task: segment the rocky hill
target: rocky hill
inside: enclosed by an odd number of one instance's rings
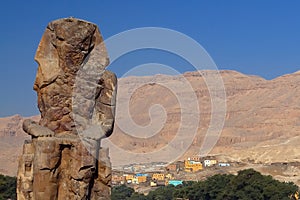
[[[222,98],[217,94],[222,94],[220,88],[208,87],[206,79],[217,75],[217,71],[204,71],[200,72],[190,72],[177,76],[158,75],[150,77],[129,77],[120,79],[118,91],[116,124],[114,132],[110,138],[103,141],[103,145],[110,146],[110,154],[113,165],[135,162],[125,152],[138,153],[142,156],[160,150],[169,145],[172,140],[177,138],[179,130],[183,127],[186,132],[180,136],[179,141],[192,140],[187,152],[182,157],[199,154],[205,136],[209,129],[209,125],[212,120],[212,95],[216,97],[219,103]],[[299,145],[300,135],[300,72],[282,76],[272,80],[268,80],[255,76],[249,76],[233,71],[219,71],[224,83],[226,98],[226,108],[224,126],[216,145],[209,153],[217,155],[224,160],[259,163],[292,162],[300,162],[300,149]],[[26,136],[21,129],[22,116],[13,116],[0,119],[0,153],[0,173],[15,175],[17,167],[17,157],[21,151],[21,147]],[[199,112],[193,112],[185,117],[189,120],[183,121],[182,109],[191,110],[197,101],[199,106]],[[159,154],[147,161],[159,161],[164,159],[163,154]],[[188,130],[197,123],[196,135]],[[130,126],[128,119],[130,116],[138,128]],[[184,142],[176,144],[173,149],[179,149]],[[217,121],[213,122],[222,124],[222,122]],[[127,111],[131,114],[127,117]],[[34,117],[37,121],[39,117]]]
[[[296,145],[300,134],[300,86],[300,72],[279,77],[273,80],[268,80],[255,76],[249,76],[233,71],[220,71],[224,83],[226,95],[226,106],[225,121],[220,138],[210,154],[225,155],[231,155],[225,158],[240,161],[252,160],[265,163],[288,161],[300,161],[300,148]],[[139,132],[132,135],[130,130],[126,130],[126,125],[122,124],[121,128],[117,126],[115,132],[110,139],[112,143],[126,151],[148,154],[167,145],[175,137],[182,123],[179,96],[192,97],[191,92],[196,94],[200,107],[199,111],[200,119],[196,135],[190,147],[185,156],[199,154],[201,146],[212,119],[212,101],[210,96],[213,91],[206,86],[205,77],[214,76],[216,71],[189,72],[177,77],[159,75],[152,77],[130,77],[122,79],[119,82],[117,116],[117,124],[124,119],[126,105],[122,105],[123,98],[130,90],[142,85],[130,95],[129,111],[135,123],[141,126],[148,126],[157,131],[155,135],[151,133],[145,133],[143,129]],[[125,162],[130,158],[119,156],[125,154],[115,148],[111,151],[112,163],[116,164],[120,161]],[[178,86],[182,83],[182,79],[188,80],[192,87],[193,91]],[[164,108],[164,112],[152,106],[158,104]],[[190,115],[188,123],[196,120],[195,116]],[[159,161],[159,154],[149,159]],[[164,113],[166,118],[161,129],[159,122],[164,120]],[[192,102],[186,101],[187,107],[192,106]],[[190,138],[191,131],[184,134]],[[175,148],[181,148],[179,143]]]
[[[19,115],[15,115],[10,117],[0,119],[0,173],[6,175],[15,176],[17,171],[17,167],[18,159],[22,152],[22,147],[25,139],[29,139],[31,138],[27,136],[27,134],[23,132],[22,127],[22,123],[25,118],[24,118]],[[40,117],[36,116],[34,116],[29,118],[38,121]]]

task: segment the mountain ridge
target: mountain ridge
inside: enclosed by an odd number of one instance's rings
[[[202,76],[219,73],[224,84],[226,95],[226,111],[224,127],[217,144],[210,153],[221,156],[223,160],[245,162],[252,160],[258,163],[287,162],[300,162],[300,148],[296,146],[300,133],[300,91],[300,71],[284,75],[271,80],[267,80],[261,77],[253,75],[247,75],[231,70],[223,70],[221,71],[205,71],[187,72],[178,76],[159,75],[144,77],[127,77],[119,79],[118,101],[122,102],[130,89],[135,89],[130,98],[129,106],[131,115],[134,122],[141,126],[151,125],[149,115],[150,108],[155,104],[161,105],[166,110],[166,121],[163,128],[153,137],[146,139],[136,139],[116,123],[115,129],[109,141],[125,151],[129,151],[143,154],[164,147],[175,136],[180,123],[180,107],[174,92],[162,84],[156,83],[166,83],[177,89],[183,79],[188,81],[199,102],[201,119],[196,134],[188,151],[178,159],[182,159],[187,156],[198,154],[211,119],[210,92]],[[22,130],[23,116],[15,115],[10,117],[0,118],[0,136],[1,140],[0,173],[11,175],[16,175],[17,160],[24,140],[29,138]],[[110,154],[113,165],[117,165],[128,162],[119,153],[112,150]],[[189,94],[182,87],[179,92],[183,97],[188,98]],[[152,114],[160,119],[161,114],[159,110],[153,109]],[[124,120],[124,115],[117,110],[117,120]],[[27,117],[37,121],[39,116]],[[154,128],[160,129],[154,123]],[[106,138],[103,143],[108,143]],[[134,88],[140,85],[142,87]],[[146,138],[150,135],[144,135]]]

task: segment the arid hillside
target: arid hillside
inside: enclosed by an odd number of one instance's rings
[[[158,75],[150,77],[129,77],[120,79],[118,85],[117,112],[115,130],[112,136],[101,143],[105,146],[109,146],[111,160],[114,166],[132,162],[138,162],[137,155],[144,158],[144,161],[161,161],[165,159],[163,151],[165,146],[171,146],[175,151],[183,149],[185,154],[180,155],[178,159],[191,155],[198,155],[206,134],[218,138],[217,143],[209,154],[217,155],[224,160],[233,161],[258,163],[293,162],[300,162],[300,149],[299,145],[300,135],[300,72],[282,76],[272,80],[268,80],[255,76],[249,76],[233,71],[219,71],[225,88],[220,87],[220,79],[214,85],[214,80],[219,74],[215,71],[203,71],[201,72],[189,72],[179,76]],[[17,167],[17,158],[21,150],[22,144],[27,135],[21,130],[23,118],[18,115],[0,119],[0,153],[0,173],[15,175]],[[219,127],[223,127],[219,139],[217,135]],[[34,117],[37,121],[39,117]],[[128,156],[132,152],[132,157]],[[162,153],[154,154],[161,151]]]
[[[30,139],[30,138],[22,129],[22,123],[25,118],[24,118],[19,115],[15,115],[10,117],[0,119],[0,155],[0,172],[1,174],[12,175],[16,176],[18,157],[21,155],[22,149],[23,144],[25,139]],[[35,116],[30,118],[37,121],[40,118],[37,116]]]
[[[210,123],[223,123],[212,118],[212,106],[213,102],[212,94],[222,99],[222,88],[207,87],[205,79],[216,76],[216,71],[205,71],[203,72],[190,72],[177,77],[160,75],[152,77],[130,77],[119,80],[117,116],[117,125],[115,132],[110,139],[115,145],[122,149],[112,148],[111,155],[114,165],[120,162],[132,161],[136,155],[129,159],[122,151],[143,153],[141,157],[169,145],[172,140],[178,135],[181,126],[187,126],[183,136],[178,140],[188,143],[185,139],[193,140],[185,156],[199,154],[205,135],[215,134],[208,131]],[[289,161],[300,161],[300,147],[296,145],[300,134],[300,72],[280,77],[273,80],[268,80],[255,76],[249,76],[233,71],[220,71],[224,84],[226,96],[226,108],[224,126],[216,145],[209,153],[219,155],[230,160],[244,161],[253,160],[258,162],[267,163]],[[188,120],[183,121],[182,114],[182,108],[193,111],[194,99],[192,93],[196,94],[199,107],[199,111],[188,115]],[[132,127],[127,128],[125,123],[119,121],[129,122],[128,117],[132,118],[137,125],[149,127],[154,131]],[[190,126],[194,126],[196,118],[195,113],[200,115],[199,125],[195,137]],[[122,103],[127,99],[121,99],[133,90],[130,96],[129,109],[130,116],[126,116],[127,105]],[[193,89],[180,86],[184,80],[188,80]],[[159,154],[147,159],[157,161],[161,159]],[[217,103],[214,112],[221,112],[222,109],[218,110],[218,105],[222,106],[222,103]],[[181,148],[182,143],[178,143],[174,150]],[[158,104],[163,107],[163,111],[154,106]]]

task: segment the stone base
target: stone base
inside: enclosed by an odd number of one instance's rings
[[[17,200],[24,200],[89,200],[110,199],[111,175],[111,166],[107,149],[100,149],[99,141],[91,140],[83,141],[77,138],[73,138],[69,137],[65,138],[51,137],[38,137],[24,143],[23,150],[23,154],[20,158],[19,163],[17,182]]]

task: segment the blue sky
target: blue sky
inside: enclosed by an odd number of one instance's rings
[[[41,37],[47,24],[54,19],[72,16],[96,23],[100,29],[104,39],[126,30],[141,27],[162,27],[172,29],[184,33],[202,45],[214,60],[219,69],[231,69],[247,74],[259,75],[267,79],[272,79],[281,75],[294,72],[300,69],[300,1],[293,0],[287,1],[265,0],[233,1],[229,0],[223,1],[206,1],[196,0],[192,1],[160,0],[143,1],[139,0],[123,1],[104,0],[92,1],[62,0],[44,1],[21,1],[12,0],[1,2],[0,11],[1,33],[0,31],[1,52],[0,57],[1,61],[0,86],[1,91],[0,106],[0,118],[18,113],[25,116],[35,115],[39,113],[36,107],[36,95],[32,88],[36,73],[37,65],[34,60],[34,55]],[[119,77],[135,65],[152,62],[160,62],[164,64],[173,65],[178,71],[183,72],[193,70],[188,64],[183,61],[173,59],[172,55],[168,55],[161,52],[149,51],[145,52],[138,52],[130,54],[112,67]]]

